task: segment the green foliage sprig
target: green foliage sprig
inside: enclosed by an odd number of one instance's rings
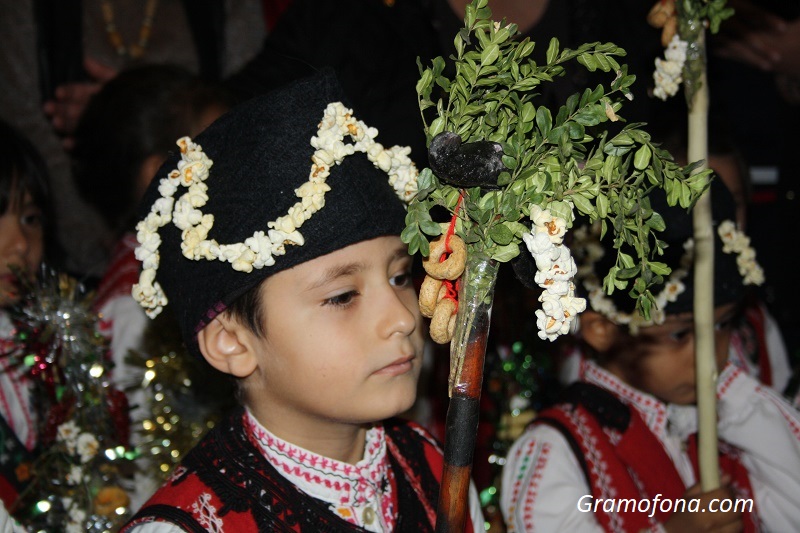
[[[487,190],[477,187],[461,190],[440,181],[428,167],[418,177],[418,193],[410,205],[402,238],[411,253],[429,254],[429,238],[441,235],[441,227],[430,214],[438,205],[457,215],[456,231],[468,244],[468,253],[482,253],[504,263],[518,256],[523,235],[531,230],[528,218],[535,204],[572,224],[574,209],[591,221],[601,220],[603,234],[612,229],[617,261],[603,281],[607,294],[632,284],[631,296],[637,299],[637,306],[647,318],[654,300],[649,289],[671,271],[669,266],[653,258],[664,249],[655,232],[664,230],[663,219],[651,209],[647,196],[655,187],[665,189],[669,203],[690,209],[708,185],[709,170],[692,175],[698,164],[680,168],[669,153],[653,143],[641,124],[627,124],[613,136],[601,125],[622,119],[618,114],[635,78],[616,60],[626,52],[612,43],[588,43],[573,49],[561,49],[557,39],[550,40],[544,64],[539,65],[530,57],[536,43],[518,39],[517,25],[493,22],[487,0],[475,0],[466,7],[465,25],[456,36],[455,74],[452,80],[444,76],[445,60],[438,56],[428,68],[419,63],[420,77],[416,89],[428,141],[443,131],[457,132],[464,142],[491,141],[501,144],[505,169],[498,178],[499,189]],[[607,88],[601,84],[572,95],[556,111],[536,102],[540,87],[565,73],[565,64],[576,61],[591,72],[600,71],[614,75]],[[619,250],[623,242],[636,250],[636,258]],[[435,109],[435,118],[428,122],[426,110]],[[455,211],[463,191],[462,209]]]

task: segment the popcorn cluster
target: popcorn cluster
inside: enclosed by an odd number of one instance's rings
[[[755,260],[756,252],[750,245],[750,238],[738,229],[733,221],[727,220],[721,223],[718,228],[718,233],[723,243],[723,251],[726,253],[736,253],[738,270],[746,285],[761,285],[765,281],[763,269]]]
[[[308,181],[294,190],[298,200],[285,215],[267,223],[268,231],[259,230],[241,243],[221,244],[207,237],[214,224],[214,216],[200,211],[209,199],[206,184],[213,163],[196,143],[186,136],[177,141],[181,155],[178,167],[161,180],[158,189],[162,197],[154,203],[149,214],[136,225],[138,245],[135,255],[143,266],[139,281],[132,289],[132,295],[152,319],[159,314],[168,300],[155,278],[159,264],[160,228],[172,221],[182,232],[181,251],[186,258],[194,260],[217,260],[230,263],[235,271],[247,272],[275,264],[275,257],[286,254],[286,245],[302,246],[305,240],[298,229],[325,205],[325,193],[331,189],[326,181],[332,167],[341,163],[344,158],[357,152],[365,153],[373,164],[389,175],[389,182],[400,199],[408,203],[416,193],[417,169],[409,157],[410,148],[396,146],[387,150],[374,139],[379,132],[352,117],[352,111],[338,101],[327,105],[317,133],[309,142],[315,149]],[[175,202],[173,198],[180,186],[188,190]],[[344,143],[349,136],[353,143]]]
[[[672,38],[665,51],[665,59],[657,58],[655,60],[656,69],[653,75],[655,86],[653,95],[665,101],[668,97],[673,96],[678,92],[679,86],[683,80],[682,75],[685,62],[688,44],[686,41],[682,41],[676,33]]]
[[[562,244],[567,227],[566,221],[551,214],[549,210],[533,205],[530,216],[533,223],[531,232],[522,236],[523,240],[536,262],[537,272],[534,279],[538,285],[544,289],[539,298],[543,308],[535,312],[537,319],[538,337],[552,341],[559,336],[568,333],[577,315],[586,309],[586,299],[575,297],[574,292],[575,287],[572,280],[577,272],[577,268],[568,248]]]

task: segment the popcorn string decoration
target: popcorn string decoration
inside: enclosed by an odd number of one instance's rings
[[[181,251],[186,258],[193,260],[216,260],[231,263],[233,269],[245,273],[273,265],[276,257],[286,254],[286,245],[303,246],[304,239],[298,228],[325,205],[325,193],[331,189],[326,181],[332,167],[341,163],[344,158],[357,152],[364,153],[375,166],[388,174],[390,183],[401,200],[408,203],[416,193],[416,168],[409,157],[410,148],[397,146],[387,149],[374,140],[379,131],[352,117],[352,111],[339,102],[327,105],[317,133],[309,142],[314,149],[309,180],[294,190],[298,200],[285,215],[267,223],[267,230],[257,230],[242,243],[223,244],[208,238],[214,223],[214,216],[200,211],[209,199],[206,185],[213,163],[196,143],[186,136],[177,141],[181,155],[178,167],[159,181],[159,191],[162,197],[154,203],[149,214],[136,225],[138,245],[135,253],[143,268],[139,281],[132,289],[133,298],[144,307],[149,317],[156,317],[167,303],[167,298],[155,277],[159,264],[159,249],[161,242],[158,230],[172,221],[182,232]],[[174,201],[178,187],[186,187],[188,191]],[[353,143],[345,143],[348,137]]]

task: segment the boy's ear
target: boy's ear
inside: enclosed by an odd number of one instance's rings
[[[581,335],[586,343],[600,353],[604,353],[609,350],[616,340],[618,332],[618,326],[601,314],[590,310],[587,310],[580,314],[580,329]]]
[[[240,378],[249,376],[257,368],[257,358],[252,341],[254,336],[247,327],[230,318],[225,312],[216,317],[198,333],[198,340],[199,348],[205,359],[217,370]]]

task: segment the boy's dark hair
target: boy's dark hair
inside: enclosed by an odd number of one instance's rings
[[[161,64],[136,67],[123,71],[110,81],[91,99],[76,129],[73,154],[74,175],[80,194],[95,207],[115,234],[133,228],[138,200],[136,193],[136,181],[141,164],[151,155],[166,155],[175,150],[175,140],[197,129],[199,116],[212,106],[231,107],[231,97],[219,87],[205,83],[197,76],[181,66]]]
[[[32,142],[16,128],[7,122],[0,120],[0,214],[5,214],[12,205],[21,203],[25,192],[30,194],[34,202],[42,211],[45,245],[45,257],[58,256],[58,246],[54,239],[52,208],[49,191],[49,173],[43,157]]]
[[[245,326],[253,333],[262,339],[266,336],[265,323],[265,312],[262,305],[263,300],[261,295],[262,283],[251,288],[241,296],[235,300],[228,306],[227,311],[232,318]]]

